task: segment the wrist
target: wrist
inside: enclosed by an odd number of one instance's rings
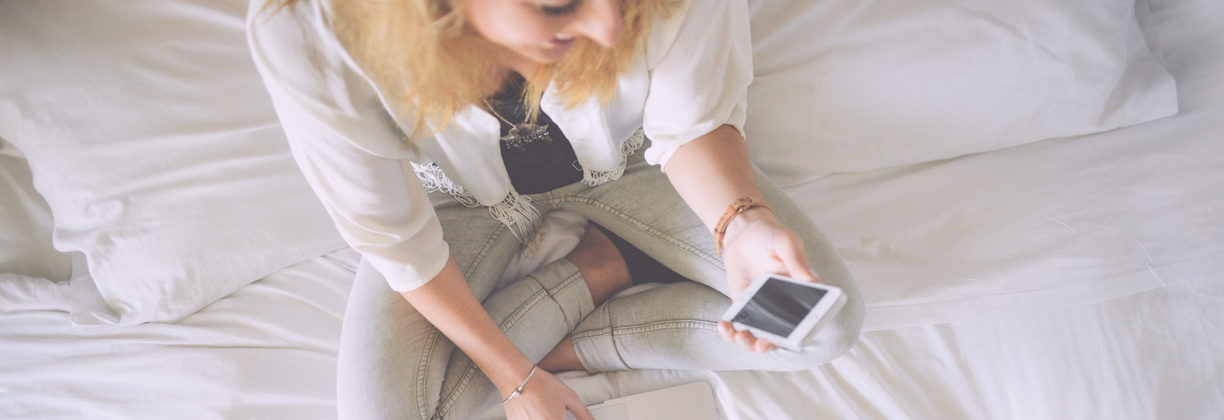
[[[772,210],[762,207],[755,207],[740,214],[728,224],[724,238],[724,246],[733,237],[740,232],[743,228],[760,221],[765,221],[776,222],[776,217]]]
[[[736,200],[729,205],[714,227],[713,231],[716,250],[719,256],[722,256],[722,251],[725,245],[725,240],[732,224],[739,224],[739,228],[750,225],[756,221],[760,221],[762,217],[772,217],[773,208],[762,200],[758,200],[751,196],[746,196]],[[769,211],[770,215],[763,215],[759,210],[750,216],[745,216],[746,213],[750,213],[757,209]]]
[[[514,389],[501,401],[501,405],[504,406],[513,400],[521,396],[522,392],[526,391],[526,387],[538,370],[538,366],[533,366],[526,377],[520,382],[518,386]]]
[[[523,382],[527,378],[531,371],[535,366],[530,360],[523,358],[522,360],[511,363],[504,368],[498,369],[496,373],[491,372],[486,373],[498,391],[502,400],[511,395]]]

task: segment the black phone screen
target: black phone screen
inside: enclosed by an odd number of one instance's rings
[[[827,294],[825,290],[799,285],[770,277],[734,317],[732,321],[744,324],[787,338],[809,312]]]

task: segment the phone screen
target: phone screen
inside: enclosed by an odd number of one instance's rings
[[[748,325],[787,338],[811,310],[827,294],[825,290],[808,287],[773,278],[769,278],[734,317],[732,321]]]

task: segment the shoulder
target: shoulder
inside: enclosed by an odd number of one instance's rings
[[[278,10],[273,6],[263,9],[264,0],[252,0],[247,20],[248,42],[252,58],[292,143],[306,145],[339,147],[347,144],[374,155],[391,158],[414,158],[417,153],[414,145],[403,138],[403,129],[387,108],[374,85],[366,78],[340,43],[325,19],[326,13],[319,1],[300,0]]]
[[[317,70],[344,70],[353,68],[352,59],[342,46],[327,22],[327,2],[312,0],[298,0],[282,7],[264,0],[251,0],[246,24],[248,41],[254,60],[259,64],[275,68],[292,69],[295,74]]]
[[[296,37],[304,41],[303,37],[314,38],[318,36],[318,29],[324,26],[318,3],[312,0],[299,0],[281,5],[274,1],[264,0],[250,0],[246,22],[248,38],[289,41]]]
[[[750,32],[748,24],[748,8],[746,0],[677,0],[677,4],[668,15],[659,19],[653,25],[645,46],[647,65],[652,68],[670,54],[699,54],[709,51],[740,47],[729,43],[750,42]]]

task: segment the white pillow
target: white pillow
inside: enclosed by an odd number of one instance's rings
[[[749,90],[747,141],[753,160],[782,185],[792,185],[834,172],[859,171],[949,158],[1053,138],[1105,131],[1176,114],[1176,89],[1172,78],[1152,55],[1136,22],[1134,0],[1034,1],[986,0],[915,1],[909,0],[775,1],[754,0],[752,25],[756,79]]]
[[[46,198],[54,217],[54,246],[62,252],[84,252],[89,274],[97,289],[104,304],[92,318],[122,324],[176,320],[276,270],[345,246],[294,164],[270,102],[248,55],[244,33],[246,0],[90,2],[36,0],[0,2],[0,57],[8,57],[0,74],[0,134],[27,156],[36,189]]]
[[[59,281],[68,280],[72,268],[69,255],[56,251],[51,245],[52,216],[47,203],[34,189],[28,165],[25,159],[0,153],[0,273],[8,273]],[[6,144],[0,139],[0,152],[6,151]]]
[[[2,138],[0,138],[0,155],[8,156],[17,158],[24,159],[24,155],[14,146],[9,143]]]

